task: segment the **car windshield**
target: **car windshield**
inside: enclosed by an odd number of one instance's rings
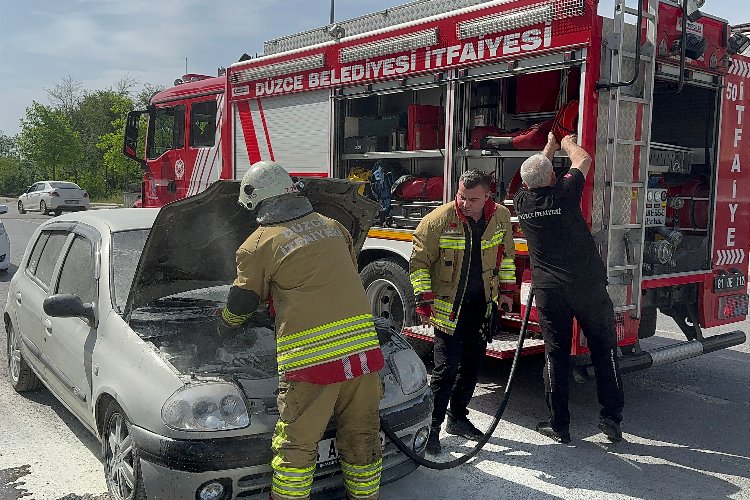
[[[113,288],[115,305],[119,311],[123,310],[126,304],[136,269],[150,231],[149,229],[134,230],[114,232],[112,235],[112,272]]]
[[[49,185],[54,189],[76,189],[80,190],[81,189],[77,184],[69,182],[49,182]]]

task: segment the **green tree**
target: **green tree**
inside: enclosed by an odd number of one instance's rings
[[[139,164],[127,158],[122,151],[124,140],[124,132],[127,112],[133,110],[133,102],[127,95],[121,95],[112,100],[110,111],[114,118],[111,122],[111,131],[101,136],[97,146],[103,153],[104,164],[115,186],[121,191],[128,190],[128,186],[133,183],[140,183],[142,172]]]
[[[15,197],[25,190],[26,186],[32,182],[30,172],[27,164],[21,160],[18,148],[17,136],[9,136],[0,132],[0,195]]]
[[[29,161],[33,167],[37,176],[55,180],[70,180],[77,182],[78,163],[81,159],[81,145],[78,132],[73,129],[69,120],[62,111],[41,104],[34,101],[31,106],[27,108],[25,118],[21,120],[21,130],[18,141],[19,150],[22,158]]]

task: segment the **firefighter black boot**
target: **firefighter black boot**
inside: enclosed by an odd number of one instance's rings
[[[611,442],[617,443],[622,441],[622,432],[619,423],[618,423],[612,419],[604,417],[601,417],[598,426],[600,430],[604,433]]]
[[[565,444],[570,443],[571,440],[570,436],[569,431],[557,431],[553,429],[548,421],[542,421],[537,424],[535,430],[541,434],[552,439],[557,442]]]
[[[441,446],[439,438],[440,428],[439,426],[437,427],[432,427],[429,434],[426,446],[426,452],[433,455],[439,455],[441,452]]]
[[[459,418],[455,418],[449,411],[446,427],[446,432],[453,435],[457,435],[473,441],[478,441],[485,435],[480,431],[470,422],[466,416]]]

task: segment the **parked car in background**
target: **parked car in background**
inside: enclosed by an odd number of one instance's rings
[[[10,383],[19,393],[45,385],[102,443],[105,478],[112,500],[155,499],[268,499],[271,483],[271,438],[279,413],[276,396],[278,387],[274,322],[263,305],[234,338],[223,340],[215,334],[219,316],[236,273],[235,250],[257,226],[250,212],[237,205],[238,181],[218,181],[201,194],[158,208],[100,210],[66,215],[42,223],[34,233],[10,285],[4,321],[7,334]],[[404,337],[389,320],[375,320],[386,363],[380,374],[385,389],[379,416],[418,454],[424,454],[433,402],[425,367]],[[356,193],[358,185],[334,179],[306,179],[305,192],[316,210],[345,224],[360,250],[377,208]],[[335,498],[343,487],[335,441],[336,423],[331,421],[321,441],[313,492],[320,498]],[[383,445],[383,484],[403,477],[418,467],[381,434]]]
[[[46,216],[53,211],[58,216],[64,211],[80,211],[89,209],[89,198],[88,193],[73,182],[59,181],[40,181],[31,186],[18,199],[18,213],[23,214],[27,211],[38,211]]]
[[[10,263],[10,243],[8,235],[3,223],[0,219],[0,273],[5,273],[8,271]],[[7,205],[0,205],[0,214],[4,214],[8,212],[8,208]]]

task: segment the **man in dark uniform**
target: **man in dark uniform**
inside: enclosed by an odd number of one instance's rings
[[[568,400],[573,317],[577,319],[586,337],[596,375],[598,401],[601,406],[599,429],[614,443],[622,440],[620,425],[624,400],[616,353],[616,336],[613,306],[606,288],[607,280],[606,271],[593,238],[580,210],[583,186],[591,164],[591,158],[576,142],[575,134],[562,138],[562,147],[573,165],[560,179],[556,178],[552,165],[554,154],[561,147],[551,132],[544,151],[527,159],[520,168],[524,187],[515,196],[514,203],[519,220],[528,242],[536,304],[545,345],[544,381],[550,420],[538,423],[535,430],[561,443],[570,443]]]

